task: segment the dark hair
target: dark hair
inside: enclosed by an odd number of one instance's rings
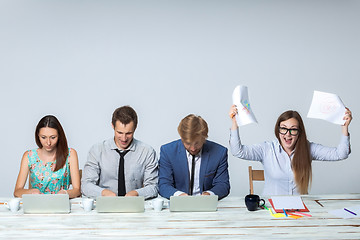
[[[299,190],[300,194],[307,194],[309,186],[311,182],[312,176],[312,169],[311,162],[312,162],[310,154],[310,149],[306,134],[304,125],[301,117],[299,113],[295,111],[290,110],[281,114],[277,120],[275,127],[275,135],[280,143],[279,131],[280,123],[289,119],[293,118],[297,120],[299,124],[299,133],[297,141],[295,145],[295,150],[293,158],[291,162],[294,173],[296,185],[297,185]]]
[[[178,132],[181,138],[182,139],[188,142],[192,142],[199,138],[200,136],[204,141],[208,136],[208,126],[205,120],[199,116],[197,116],[193,114],[189,114],[189,115],[182,119],[178,127]]]
[[[112,123],[115,128],[116,122],[116,121],[120,121],[121,123],[125,125],[131,123],[129,122],[133,122],[134,124],[134,130],[136,129],[138,121],[137,115],[135,111],[132,107],[128,106],[124,106],[117,108],[114,112],[112,116]]]
[[[38,147],[41,148],[43,147],[40,141],[39,136],[39,132],[41,128],[47,127],[52,128],[57,130],[58,136],[58,141],[56,147],[56,165],[54,171],[56,171],[62,168],[65,164],[69,151],[66,137],[63,129],[60,123],[56,117],[51,115],[47,115],[42,118],[39,122],[36,127],[35,134],[35,140]]]

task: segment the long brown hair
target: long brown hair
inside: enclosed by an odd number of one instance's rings
[[[69,151],[66,137],[63,129],[60,123],[56,117],[51,115],[47,115],[42,118],[39,122],[36,127],[35,134],[35,140],[38,147],[41,148],[43,147],[40,141],[39,136],[39,132],[41,128],[47,127],[52,128],[57,130],[58,136],[58,141],[56,147],[56,165],[54,171],[57,171],[62,168],[65,164]]]
[[[312,168],[311,164],[312,160],[310,154],[310,150],[309,143],[307,139],[304,125],[301,117],[299,113],[295,111],[290,110],[281,114],[277,120],[275,127],[275,135],[281,144],[279,135],[279,131],[280,123],[289,119],[293,118],[297,120],[299,124],[299,133],[297,141],[295,145],[295,150],[291,165],[294,173],[295,181],[298,188],[300,194],[308,194],[308,189],[311,184],[312,176]]]

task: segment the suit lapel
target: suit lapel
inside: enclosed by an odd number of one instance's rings
[[[203,146],[203,148],[201,156],[200,174],[200,180],[199,185],[200,183],[200,188],[201,194],[203,191],[203,187],[204,183],[205,175],[209,161],[209,148],[207,142],[208,141],[206,141]]]

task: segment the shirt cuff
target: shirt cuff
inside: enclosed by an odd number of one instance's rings
[[[239,129],[230,129],[230,138],[238,138],[239,136]]]
[[[211,191],[207,190],[208,191],[203,191],[209,193],[211,195],[215,195],[215,193]]]
[[[82,194],[87,197],[95,198],[99,196],[102,196],[102,191],[106,188],[102,188],[98,186],[94,186],[92,189],[88,189],[87,191],[83,191]],[[88,194],[85,194],[86,193]]]
[[[341,141],[342,142],[344,142],[345,143],[350,141],[350,132],[348,136],[346,136],[342,134]]]
[[[180,191],[176,191],[173,195],[174,196],[179,196],[185,192]]]

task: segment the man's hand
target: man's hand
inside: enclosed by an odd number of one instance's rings
[[[188,194],[187,193],[183,193],[178,196],[188,196]]]
[[[211,194],[207,192],[203,192],[202,195],[209,195]]]
[[[137,191],[135,190],[133,190],[127,193],[126,194],[125,196],[139,196]]]
[[[117,194],[116,194],[110,190],[106,189],[104,189],[101,193],[102,196],[117,196]]]

